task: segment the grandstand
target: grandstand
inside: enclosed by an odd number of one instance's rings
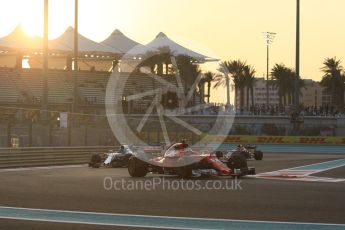
[[[40,47],[43,42],[43,38],[26,36],[19,24],[10,35],[0,38],[1,44],[7,45],[0,47],[0,76],[1,90],[0,101],[3,105],[12,103],[30,105],[38,105],[43,102],[44,81],[47,79],[48,83],[47,101],[49,105],[57,105],[66,106],[66,110],[70,109],[71,104],[75,101],[81,106],[97,106],[104,105],[105,101],[105,90],[109,76],[120,56],[126,52],[132,50],[136,51],[128,56],[121,64],[125,67],[124,71],[134,71],[130,63],[137,64],[135,56],[142,56],[149,52],[155,52],[159,50],[160,46],[171,49],[171,53],[177,53],[195,56],[200,63],[205,62],[207,57],[190,50],[176,43],[168,38],[165,34],[161,33],[146,46],[140,44],[127,37],[120,30],[115,30],[106,40],[101,43],[97,43],[79,34],[77,38],[79,44],[78,49],[79,53],[78,61],[77,86],[72,85],[74,84],[73,60],[72,54],[74,41],[73,39],[74,29],[70,26],[59,38],[49,41],[48,70],[46,73],[42,70],[43,64],[43,53]],[[139,73],[136,73],[131,75],[126,84],[123,95],[125,97],[129,95],[161,87],[160,83],[155,81],[151,78]],[[144,108],[149,101],[142,101],[141,103]],[[74,86],[77,90],[77,94],[74,93]],[[135,58],[130,60],[132,54]]]
[[[43,94],[43,75],[42,70],[36,69],[29,69],[17,70],[13,68],[0,68],[0,88],[1,92],[0,99],[1,104],[14,104],[37,105],[41,102]],[[109,72],[101,72],[79,71],[77,79],[78,101],[81,106],[89,106],[93,105],[98,106],[105,104],[105,96],[106,88],[110,74]],[[66,110],[73,99],[73,71],[51,70],[47,73],[48,83],[48,101],[49,105],[67,105]],[[119,97],[126,97],[134,94],[141,93],[158,88],[164,87],[160,82],[154,80],[152,77],[145,74],[136,73],[130,75],[126,81],[125,88],[122,95],[116,95]],[[147,96],[146,100],[140,102],[143,108],[153,99]],[[168,76],[164,78],[172,82],[172,77]],[[122,77],[125,78],[128,73],[123,73]]]
[[[105,145],[109,144],[109,139],[114,144],[114,137],[108,126],[105,114],[105,103],[115,103],[114,98],[106,99],[106,89],[111,72],[116,71],[121,80],[126,80],[123,89],[115,91],[115,98],[122,103],[124,113],[135,114],[143,114],[152,102],[153,95],[147,96],[138,100],[127,100],[128,96],[160,88],[166,88],[161,82],[135,68],[141,60],[145,60],[145,55],[153,53],[159,55],[160,46],[180,55],[196,55],[197,63],[205,63],[207,57],[187,49],[171,40],[161,32],[147,47],[132,40],[116,29],[104,42],[98,43],[78,34],[78,61],[76,66],[73,53],[74,41],[74,29],[70,27],[57,39],[49,41],[48,52],[44,55],[42,47],[43,39],[38,37],[29,38],[18,25],[14,31],[4,38],[0,38],[0,115],[1,119],[0,146],[12,146],[11,142],[20,143],[19,146],[52,146],[90,144]],[[67,135],[62,135],[66,130],[61,129],[59,124],[60,112],[69,112],[68,121],[69,122]],[[158,75],[176,85],[176,79],[167,73]],[[199,95],[196,95],[196,102],[201,102]],[[162,101],[167,102],[167,96],[163,95]],[[156,66],[166,64],[159,60]],[[88,141],[83,143],[87,136],[91,137]],[[46,92],[48,98],[43,98]],[[44,64],[47,59],[49,64]],[[126,57],[121,58],[127,52]],[[43,113],[47,109],[49,113]],[[134,54],[129,52],[135,50]],[[118,64],[117,69],[113,68]]]

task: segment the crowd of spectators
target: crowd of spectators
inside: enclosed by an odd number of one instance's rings
[[[319,107],[313,106],[309,107],[307,107],[302,110],[303,115],[308,116],[341,116],[345,115],[344,113],[339,111],[335,106],[321,106]]]
[[[206,115],[216,115],[220,113],[233,113],[237,115],[249,115],[262,116],[260,115],[269,116],[288,116],[292,114],[295,110],[292,106],[285,106],[272,105],[274,106],[259,105],[251,106],[249,110],[247,109],[235,109],[232,105],[228,107],[224,104],[216,103],[218,104],[210,104],[206,105],[198,111],[191,112],[191,114]],[[345,116],[345,114],[341,112],[334,106],[320,106],[318,107],[314,106],[309,107],[303,107],[299,108],[300,116],[313,116],[334,117]]]
[[[286,116],[290,115],[295,112],[294,108],[290,106],[284,106],[286,107],[276,105],[274,106],[270,106],[268,107],[264,105],[260,105],[262,106],[252,106],[249,111],[241,111],[240,114],[255,115],[261,115],[282,116]],[[332,117],[341,116],[345,115],[345,114],[341,112],[334,106],[322,106],[316,107],[318,106],[302,107],[302,105],[299,109],[299,114],[302,116],[315,116]]]
[[[262,105],[258,105],[252,106],[248,109],[237,109],[237,111],[233,105],[227,107],[225,104],[215,103],[213,104],[209,104],[204,106],[198,111],[189,112],[190,114],[203,115],[216,115],[220,113],[230,113],[238,115],[257,116],[290,116],[296,111],[292,106],[285,106],[274,105],[270,106]],[[300,116],[311,116],[332,117],[338,117],[345,116],[344,112],[339,111],[335,106],[311,106],[309,107],[300,107],[299,112]]]
[[[263,105],[259,105],[251,106],[248,110],[247,108],[241,109],[236,109],[233,105],[227,106],[226,104],[218,103],[211,103],[207,104],[202,104],[200,105],[187,107],[182,110],[178,108],[174,109],[165,109],[165,112],[171,114],[197,115],[209,115],[228,114],[232,114],[240,116],[292,116],[292,114],[295,114],[295,109],[291,106],[283,106],[275,105],[269,106]],[[299,116],[310,116],[333,117],[340,117],[345,116],[345,112],[341,112],[334,106],[312,106],[308,107],[299,107]],[[130,113],[144,113],[147,111],[142,109],[138,111],[132,109]]]

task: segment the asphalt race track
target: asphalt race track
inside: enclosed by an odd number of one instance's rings
[[[340,224],[339,229],[344,229],[345,220],[344,216],[345,210],[345,182],[317,182],[288,180],[284,177],[276,179],[248,178],[243,178],[239,181],[241,189],[235,190],[227,185],[235,182],[231,177],[194,179],[189,181],[190,185],[198,184],[201,189],[167,188],[179,179],[170,176],[150,175],[144,178],[136,179],[130,178],[126,168],[115,169],[111,168],[92,169],[84,165],[75,167],[34,169],[26,170],[0,170],[1,187],[0,192],[0,229],[85,229],[137,229],[133,227],[92,225],[80,223],[64,223],[26,220],[4,218],[3,214],[9,213],[6,207],[17,208],[42,209],[44,213],[37,214],[38,210],[29,210],[30,215],[37,215],[44,216],[47,210],[60,210],[82,212],[178,217],[184,217],[259,221]],[[249,166],[255,166],[258,174],[312,164],[337,160],[344,159],[344,155],[298,154],[265,154],[263,161],[249,160]],[[345,166],[319,172],[312,176],[334,178],[345,178]],[[165,186],[158,185],[153,189],[138,189],[122,188],[122,183],[127,186],[136,182],[141,186],[146,181],[164,181]],[[224,187],[212,188],[204,187],[213,181]],[[12,213],[19,213],[28,211],[14,209]],[[329,229],[318,225],[313,229]],[[62,216],[66,214],[58,212],[53,214]],[[116,189],[111,185],[118,182]],[[203,220],[197,219],[199,223]]]

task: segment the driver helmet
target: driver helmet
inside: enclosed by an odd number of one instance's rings
[[[185,139],[182,139],[181,142],[183,147],[186,148],[188,147],[188,144],[187,144]]]
[[[244,149],[244,146],[241,144],[240,143],[237,147],[237,149],[242,150]]]

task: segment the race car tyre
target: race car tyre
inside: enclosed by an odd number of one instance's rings
[[[246,158],[242,155],[238,154],[233,154],[227,163],[227,165],[230,169],[234,170],[235,169],[240,169],[247,168],[247,162]]]
[[[147,163],[146,163],[135,157],[131,157],[129,160],[128,165],[128,171],[130,175],[130,176],[135,177],[145,177],[148,172],[148,167]]]
[[[246,151],[241,151],[241,154],[247,159],[251,158],[250,157],[250,152]]]
[[[177,169],[177,173],[178,177],[185,179],[191,178],[192,176],[192,168],[188,166],[182,166],[184,167],[180,167]]]
[[[101,166],[101,162],[102,160],[100,155],[98,154],[93,154],[91,157],[91,162],[90,160],[89,166],[93,168],[99,168]]]
[[[122,162],[117,161],[113,161],[111,164],[111,167],[114,168],[119,168],[124,166],[124,163]]]
[[[193,158],[189,157],[182,157],[184,158],[179,159],[177,163],[179,166],[177,168],[176,172],[178,176],[179,177],[185,179],[191,178],[192,176],[193,165],[194,161]]]
[[[222,151],[216,151],[215,154],[217,158],[222,158],[224,155]]]
[[[254,154],[254,159],[257,160],[262,160],[263,158],[263,152],[261,151],[255,151]]]

